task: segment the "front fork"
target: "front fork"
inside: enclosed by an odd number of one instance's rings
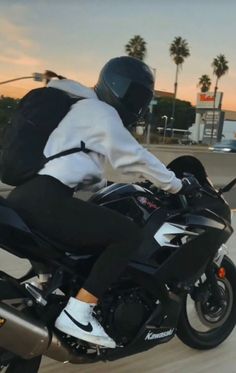
[[[207,279],[210,283],[211,295],[214,301],[220,306],[224,305],[224,300],[222,297],[219,286],[217,282],[217,277],[215,267],[211,265],[207,271],[206,274]],[[217,267],[218,270],[220,270],[221,266],[223,260],[225,255],[228,253],[227,247],[224,243],[219,249],[213,261],[213,262]]]
[[[223,260],[228,251],[226,245],[223,244],[218,250],[213,260],[207,269],[204,276],[206,278],[203,281],[201,286],[196,288],[193,292],[191,296],[194,301],[200,301],[204,303],[209,299],[209,295],[220,307],[223,302],[222,296],[217,282],[216,269],[220,269]],[[211,264],[213,263],[214,265]]]
[[[222,244],[222,245],[218,250],[215,256],[213,261],[219,269],[219,267],[220,267],[223,260],[224,256],[228,254],[228,250],[226,245],[224,244]]]

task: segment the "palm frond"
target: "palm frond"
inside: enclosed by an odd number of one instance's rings
[[[143,60],[145,57],[147,52],[146,45],[147,44],[145,40],[139,35],[135,35],[134,37],[129,40],[129,41],[125,46],[125,50],[128,55],[132,57],[139,58],[137,59]]]

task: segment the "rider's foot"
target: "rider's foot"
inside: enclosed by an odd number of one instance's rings
[[[93,311],[94,305],[80,301],[80,300],[71,297],[66,307],[62,311],[57,319],[55,323],[55,327],[61,331],[76,338],[98,345],[105,347],[111,348],[115,348],[116,344],[114,340],[108,336],[103,328],[97,320],[93,315]]]

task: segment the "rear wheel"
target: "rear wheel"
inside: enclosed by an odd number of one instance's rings
[[[183,309],[180,316],[177,333],[178,337],[188,346],[197,349],[210,349],[215,347],[224,341],[232,331],[236,323],[236,268],[232,261],[225,255],[221,265],[223,275],[221,278],[217,267],[214,268],[216,279],[215,285],[220,296],[216,298],[212,291],[211,283],[205,277],[205,281],[200,279],[195,289],[197,289],[198,295],[193,296],[187,295],[185,299]]]

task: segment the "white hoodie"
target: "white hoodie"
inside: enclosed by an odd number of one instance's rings
[[[172,193],[176,193],[180,190],[182,185],[181,180],[177,179],[174,173],[168,170],[158,159],[139,144],[124,126],[117,112],[114,108],[98,99],[95,92],[91,89],[71,80],[52,80],[47,87],[53,87],[67,92],[71,95],[86,98],[74,104],[55,130],[51,134],[46,144],[44,151],[44,156],[49,157],[59,152],[80,146],[82,140],[91,152],[86,154],[82,152],[75,153],[68,155],[49,161],[39,173],[42,175],[49,175],[57,179],[66,185],[73,188],[79,185],[84,189],[89,185],[94,184],[104,179],[104,168],[105,160],[109,161],[112,167],[126,174],[138,174],[143,176],[152,182],[158,187],[164,190]]]

